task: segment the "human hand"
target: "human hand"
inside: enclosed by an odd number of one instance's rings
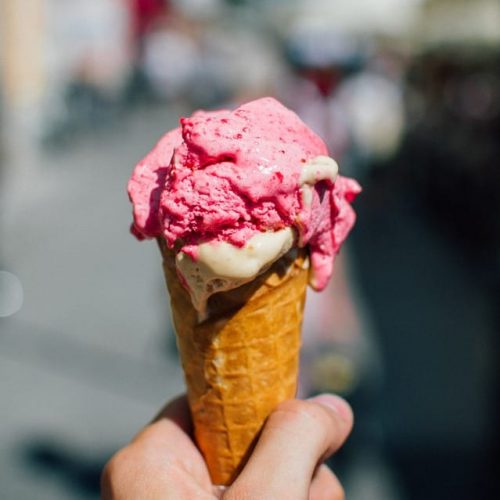
[[[297,500],[301,499],[319,500],[323,499],[340,500],[344,498],[343,490],[336,476],[322,462],[342,445],[351,430],[353,421],[352,411],[345,401],[335,396],[325,394],[305,401],[289,400],[279,405],[267,419],[255,448],[243,470],[230,487],[223,488],[212,485],[208,470],[201,454],[192,440],[192,425],[186,397],[182,396],[169,403],[152,422],[137,435],[131,443],[116,453],[106,465],[102,478],[102,500],[111,500],[198,499],[202,500],[271,499]]]

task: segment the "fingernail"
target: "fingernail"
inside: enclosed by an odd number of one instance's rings
[[[337,413],[344,421],[348,421],[352,420],[352,412],[351,408],[347,402],[339,396],[331,394],[322,394],[308,399],[310,401],[321,404],[331,409]]]

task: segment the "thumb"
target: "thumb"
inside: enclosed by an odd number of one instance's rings
[[[291,500],[308,498],[312,479],[318,464],[338,449],[346,439],[352,427],[353,421],[352,411],[347,403],[339,397],[331,395],[322,395],[306,401],[290,400],[280,404],[267,420],[255,449],[243,471],[232,486],[228,489],[224,498],[262,498],[286,498]],[[340,486],[336,480],[331,486],[337,490],[330,498],[340,498],[338,494]]]

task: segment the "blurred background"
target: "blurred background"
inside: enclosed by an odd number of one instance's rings
[[[301,395],[332,389],[350,399],[358,421],[350,441],[333,463],[351,500],[500,499],[499,462],[500,196],[500,2],[494,0],[101,0],[0,0],[0,473],[1,499],[95,499],[102,465],[170,398],[183,390],[182,374],[177,359],[158,252],[153,242],[138,243],[129,233],[131,210],[125,187],[133,166],[178,119],[198,108],[229,107],[266,94],[278,97],[324,137],[343,174],[357,177],[365,189],[355,204],[359,221],[337,263],[332,286],[320,296],[310,291],[305,319]]]

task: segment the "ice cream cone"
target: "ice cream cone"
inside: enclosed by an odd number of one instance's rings
[[[233,290],[212,295],[208,302],[208,317],[200,323],[198,313],[192,304],[190,296],[177,277],[173,252],[167,249],[164,240],[158,239],[163,258],[164,273],[171,300],[172,314],[187,387],[188,397],[194,424],[196,440],[205,458],[214,484],[229,485],[244,463],[266,418],[279,403],[295,396],[297,384],[301,327],[308,275],[308,258],[305,250],[293,249],[277,261],[265,272],[250,282]]]
[[[197,440],[215,484],[230,484],[244,463],[268,415],[282,401],[294,397],[296,392],[302,316],[307,282],[318,292],[325,288],[331,275],[335,256],[354,223],[355,214],[350,204],[361,189],[355,181],[338,175],[338,165],[328,154],[327,146],[297,115],[272,98],[263,98],[242,105],[235,110],[201,111],[180,119],[180,127],[168,132],[135,168],[128,185],[128,192],[133,205],[133,233],[140,239],[157,238],[163,255],[165,276],[171,299],[173,317]]]

